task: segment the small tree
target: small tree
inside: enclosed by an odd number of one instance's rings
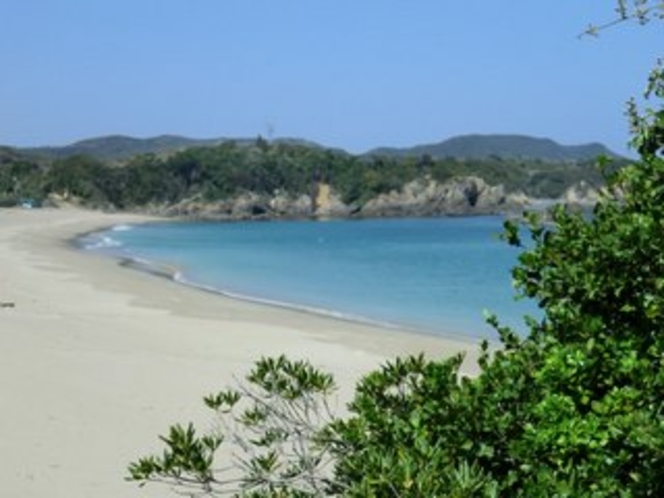
[[[204,398],[205,405],[214,411],[217,428],[206,435],[198,435],[192,424],[171,426],[167,436],[160,437],[167,447],[162,455],[143,458],[129,466],[130,479],[142,482],[155,481],[169,484],[181,491],[216,496],[240,494],[244,496],[287,496],[291,497],[323,496],[332,475],[332,458],[329,452],[330,445],[323,430],[333,419],[330,399],[336,388],[331,376],[320,372],[306,362],[291,361],[282,356],[275,359],[265,358],[257,362],[254,368],[236,388],[216,393]],[[228,465],[220,467],[216,458],[222,450],[222,443],[228,448],[224,455]]]

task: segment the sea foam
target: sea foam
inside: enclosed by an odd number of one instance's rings
[[[124,244],[116,239],[104,233],[97,233],[95,234],[89,234],[79,239],[78,243],[84,250],[98,250],[113,249],[121,247]]]
[[[120,225],[113,226],[110,231],[119,232],[132,230],[135,228],[131,225],[123,224],[118,224]]]

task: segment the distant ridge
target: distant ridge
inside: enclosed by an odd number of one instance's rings
[[[612,157],[620,157],[598,142],[580,145],[568,146],[562,145],[548,138],[540,138],[523,135],[488,135],[470,134],[451,138],[435,144],[420,145],[408,148],[378,148],[365,153],[372,156],[379,155],[400,157],[429,155],[433,158],[451,157],[480,159],[495,156],[503,158],[518,158],[537,159],[560,162],[593,159],[600,155],[606,155]]]
[[[540,138],[524,135],[486,135],[474,134],[453,137],[438,143],[402,148],[381,147],[366,152],[363,156],[418,157],[428,155],[435,159],[448,157],[481,159],[493,156],[509,159],[538,159],[551,162],[563,162],[593,159],[600,155],[620,157],[600,143],[593,143],[570,146],[562,145],[548,138]],[[69,145],[58,147],[38,147],[16,149],[22,153],[49,159],[57,159],[82,154],[108,161],[124,161],[138,154],[148,154],[167,155],[190,147],[210,147],[231,141],[241,145],[250,145],[256,142],[255,138],[222,138],[197,139],[174,135],[164,135],[148,138],[138,138],[121,135],[112,135],[82,140]],[[292,138],[277,138],[269,142],[293,144],[324,149],[322,145],[307,140]],[[342,152],[341,148],[334,151]]]
[[[55,159],[78,155],[88,155],[99,159],[113,161],[122,161],[139,154],[168,154],[193,147],[211,147],[232,141],[239,144],[250,144],[255,142],[256,138],[224,138],[197,139],[174,135],[164,135],[148,138],[138,138],[121,135],[111,135],[82,140],[66,146],[54,147],[49,146],[43,147],[23,148],[19,149],[22,153]],[[321,147],[315,143],[297,139],[284,138],[273,140],[279,142],[305,145],[313,147]]]
[[[120,135],[111,135],[82,140],[66,146],[53,147],[49,146],[20,149],[23,153],[57,159],[77,155],[86,155],[105,160],[123,160],[139,154],[153,153],[157,154],[168,153],[191,147],[202,146],[215,146],[227,140],[223,138],[213,139],[195,139],[174,135],[163,135],[146,139]]]

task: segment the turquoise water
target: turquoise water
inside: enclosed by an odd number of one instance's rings
[[[86,236],[81,242],[87,249],[104,251],[114,255],[178,268],[177,278],[182,282],[241,297],[320,312],[357,320],[365,320],[437,334],[461,334],[469,336],[493,338],[496,334],[484,323],[483,310],[489,310],[497,314],[503,322],[522,330],[522,314],[536,312],[533,303],[514,300],[510,271],[519,253],[497,239],[503,223],[500,217],[475,217],[467,218],[405,219],[316,222],[312,221],[211,223],[164,223],[116,227],[111,230]]]

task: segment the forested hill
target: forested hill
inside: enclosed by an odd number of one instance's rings
[[[46,159],[57,159],[77,155],[85,155],[105,160],[125,160],[139,154],[162,154],[197,146],[213,146],[222,143],[225,139],[194,139],[173,135],[165,135],[149,138],[137,138],[120,135],[112,135],[82,140],[66,146],[49,146],[19,149],[27,155],[42,157]]]
[[[427,144],[404,148],[381,147],[367,152],[365,156],[413,157],[429,156],[435,159],[449,158],[484,159],[492,157],[499,157],[505,159],[535,159],[554,162],[577,161],[591,160],[601,155],[612,157],[618,157],[602,144],[597,143],[569,146],[562,145],[550,139],[519,135],[465,135],[451,138],[436,144]],[[191,147],[214,146],[231,141],[239,145],[252,145],[256,140],[252,138],[229,139],[224,137],[205,139],[197,139],[174,135],[164,135],[148,138],[138,138],[120,135],[113,135],[83,140],[66,146],[25,148],[19,150],[24,153],[50,160],[63,158],[76,155],[86,155],[108,161],[124,161],[138,154],[146,154],[167,155]],[[324,147],[313,142],[294,138],[280,138],[270,142],[303,145],[311,147]]]
[[[446,157],[436,158],[426,154],[405,157],[356,155],[295,141],[268,141],[261,138],[239,141],[228,140],[190,147],[179,137],[161,137],[147,141],[122,137],[112,137],[78,144],[61,157],[38,155],[0,146],[0,205],[9,206],[24,203],[25,199],[74,202],[93,207],[153,212],[159,214],[220,219],[267,218],[414,216],[473,214],[519,211],[532,199],[571,199],[588,198],[589,189],[595,192],[603,183],[594,159],[579,161],[547,161],[537,158],[504,158],[494,155],[479,159]]]
[[[610,157],[618,156],[600,143],[594,143],[570,146],[562,145],[548,138],[539,138],[521,135],[465,135],[451,138],[436,144],[428,144],[405,148],[380,148],[370,151],[367,155],[376,155],[400,157],[419,156],[427,155],[433,158],[442,158],[449,157],[473,159],[483,159],[493,156],[505,159],[538,159],[546,161],[575,161],[592,159],[602,155]]]
[[[110,135],[82,140],[66,146],[48,146],[18,149],[24,154],[48,160],[59,159],[77,155],[84,155],[107,161],[121,162],[140,154],[153,154],[162,156],[193,147],[213,147],[231,141],[237,144],[250,145],[254,143],[256,139],[233,139],[221,137],[217,138],[201,139],[191,138],[175,135],[163,135],[147,138],[138,138],[121,135]],[[303,140],[283,138],[274,141],[281,143],[291,143],[319,147],[317,144]]]

